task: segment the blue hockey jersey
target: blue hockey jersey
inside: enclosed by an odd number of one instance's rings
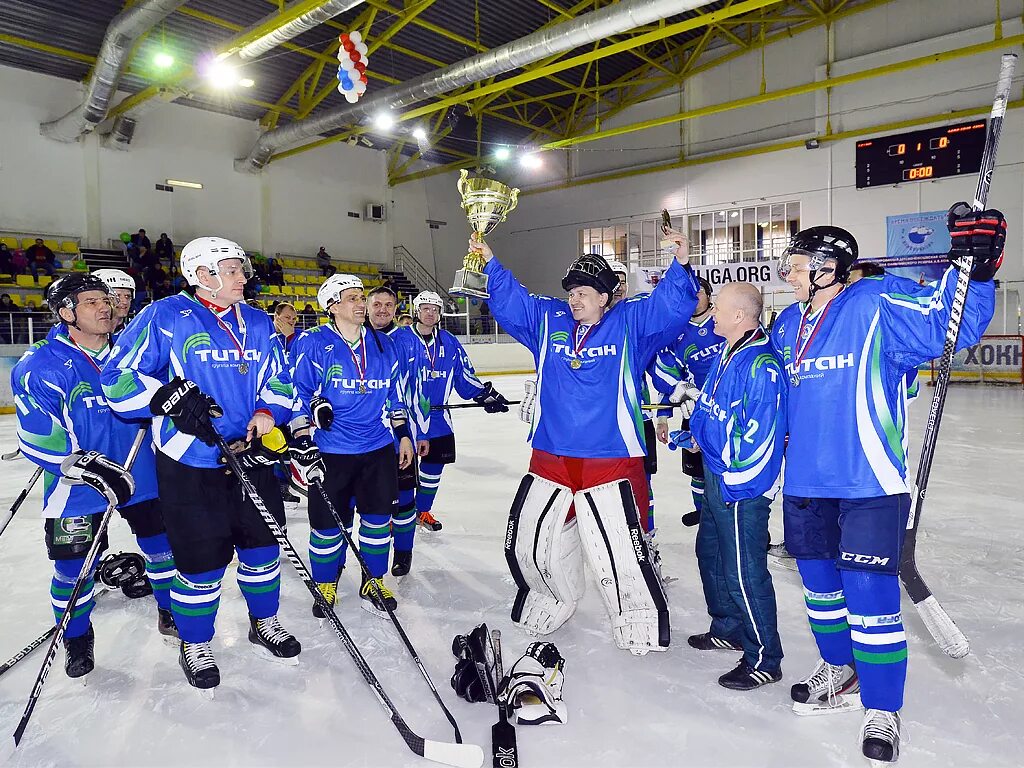
[[[785,494],[813,498],[857,498],[906,493],[909,489],[906,477],[906,373],[922,363],[941,356],[958,273],[951,267],[936,284],[921,286],[911,280],[890,275],[863,279],[841,291],[831,303],[805,318],[806,305],[791,304],[779,316],[771,335],[772,343],[784,363],[788,388],[788,418],[789,440],[784,478]],[[978,342],[994,311],[994,285],[990,282],[972,282],[960,329],[958,349]]]
[[[677,384],[684,380],[690,381],[698,388],[702,388],[712,364],[725,345],[724,339],[715,333],[713,319],[710,315],[699,322],[689,321],[682,333],[667,347],[657,354],[651,373],[651,377],[656,389],[666,395],[671,394]]]
[[[424,345],[415,333],[407,333],[408,328],[395,326],[385,333],[394,343],[399,359],[399,388],[401,397],[410,414],[410,427],[413,439],[427,439],[431,424],[431,402],[424,388],[430,368]]]
[[[691,270],[675,262],[648,298],[620,302],[589,328],[577,325],[566,300],[532,295],[494,258],[483,269],[489,277],[490,308],[499,325],[532,351],[537,369],[537,391],[530,437],[534,448],[561,456],[602,458],[639,457],[645,454],[641,409],[640,377],[658,351],[679,334],[695,308],[697,283]]]
[[[312,438],[322,452],[334,454],[361,454],[371,452],[394,442],[395,437],[390,422],[390,413],[406,414],[405,404],[401,397],[399,375],[399,357],[394,343],[389,336],[361,328],[361,339],[354,347],[338,332],[332,322],[304,332],[292,347],[292,377],[296,393],[294,413],[311,419],[310,400],[317,395],[327,398],[333,408],[334,420],[330,430],[316,429]]]
[[[760,327],[731,354],[726,345],[713,359],[690,421],[691,434],[702,452],[704,463],[709,470],[723,479],[722,496],[725,501],[734,502],[769,494],[776,485],[781,469],[786,431],[786,386],[781,364],[774,353],[766,332]]]
[[[78,450],[94,450],[123,465],[142,423],[120,419],[110,408],[102,392],[100,370],[111,351],[109,347],[94,356],[76,346],[63,326],[56,326],[45,339],[31,346],[12,371],[11,382],[18,420],[19,448],[28,459],[44,469],[44,492],[43,515],[47,517],[83,516],[104,511],[108,505],[104,497],[88,486],[62,484],[60,465],[67,456]],[[155,498],[157,494],[154,453],[151,439],[147,436],[131,470],[137,488],[128,505]]]
[[[225,414],[213,423],[228,442],[245,438],[247,424],[258,409],[270,413],[276,424],[286,423],[291,415],[293,391],[282,347],[276,339],[273,324],[265,312],[240,303],[218,314],[184,291],[148,305],[126,327],[102,371],[103,390],[113,410],[129,418],[150,418],[150,402],[158,388],[178,376],[192,381],[219,404]],[[202,468],[217,468],[220,451],[190,435],[179,433],[170,419],[157,415],[152,422],[156,449],[185,465]]]

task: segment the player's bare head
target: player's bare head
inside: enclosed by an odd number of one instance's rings
[[[372,325],[378,330],[387,328],[394,319],[397,306],[397,298],[392,290],[384,286],[380,286],[370,291],[367,296],[369,317]]]
[[[366,315],[367,300],[362,288],[353,287],[343,290],[336,301],[332,302],[328,308],[328,312],[335,321],[348,324],[360,325],[364,322]]]
[[[712,300],[712,289],[710,283],[704,278],[698,277],[698,284],[697,304],[692,317],[696,318],[703,316],[710,308]]]
[[[298,317],[297,313],[293,305],[287,302],[282,302],[275,307],[274,314],[274,322],[279,331],[285,332],[287,336],[294,332]]]
[[[714,306],[713,313],[716,333],[732,342],[745,332],[758,326],[763,308],[763,300],[759,289],[751,283],[743,282],[728,283],[720,290]]]

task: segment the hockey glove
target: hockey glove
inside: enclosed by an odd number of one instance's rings
[[[514,713],[518,724],[528,725],[563,724],[567,721],[567,709],[562,697],[564,659],[554,644],[549,642],[535,642],[530,644],[526,652],[512,667],[502,685],[499,697]]]
[[[208,445],[216,445],[217,433],[211,420],[223,416],[223,411],[213,399],[201,391],[196,383],[180,377],[176,378],[159,388],[150,403],[150,410],[154,415],[169,417],[178,431],[196,437]]]
[[[486,413],[498,413],[509,412],[508,401],[505,397],[495,390],[491,382],[485,382],[483,391],[472,399],[484,408]]]
[[[249,443],[238,441],[229,445],[229,449],[235,456],[243,470],[247,471],[276,466],[282,458],[282,453],[274,451],[266,446],[262,439],[256,439]],[[220,464],[227,464],[226,458],[222,456],[218,459]]]
[[[317,482],[321,482],[325,479],[326,469],[320,452],[309,436],[305,435],[294,439],[290,445],[289,450],[293,465],[298,472],[303,483],[307,485]]]
[[[536,380],[531,380],[527,379],[525,383],[525,393],[519,407],[519,415],[521,420],[526,423],[532,423],[537,388],[536,387]]]
[[[101,560],[96,571],[96,578],[102,583],[112,588],[120,588],[127,597],[135,599],[150,595],[153,591],[145,570],[145,561],[142,556],[136,553],[122,553],[108,555]]]
[[[95,451],[75,451],[61,462],[62,482],[68,485],[87,484],[105,497],[111,506],[121,506],[127,503],[135,491],[135,482],[129,471],[122,466]]]
[[[959,202],[950,208],[947,219],[947,225],[950,232],[952,244],[948,256],[949,260],[955,265],[973,255],[974,265],[971,275],[971,280],[984,281],[992,280],[1002,262],[1007,227],[1004,215],[1000,211],[992,209],[975,213],[965,202]]]
[[[699,398],[700,394],[700,389],[694,386],[689,382],[679,382],[669,396],[669,401],[675,404],[679,404],[682,418],[689,419],[692,415],[696,402]]]
[[[327,399],[321,396],[317,396],[312,398],[310,405],[313,426],[317,428],[326,431],[330,430],[334,420],[333,407]]]
[[[455,671],[451,680],[452,687],[458,695],[470,702],[484,702],[497,703],[497,689],[494,675],[495,661],[486,624],[481,624],[468,635],[457,635],[453,641],[452,650],[457,659]]]

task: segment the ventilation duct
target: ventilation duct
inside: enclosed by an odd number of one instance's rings
[[[312,10],[290,22],[241,48],[237,52],[240,58],[247,60],[255,58],[304,32],[309,30],[337,16],[362,4],[366,0],[330,0],[316,9]]]

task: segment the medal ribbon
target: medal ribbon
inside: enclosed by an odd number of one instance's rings
[[[762,329],[759,326],[750,337],[745,340],[741,340],[733,350],[723,350],[719,359],[724,360],[719,367],[715,381],[712,388],[711,397],[713,398],[728,366],[737,353],[742,349],[766,337]]]
[[[362,386],[365,382],[367,364],[366,361],[366,349],[365,340],[361,338],[354,347],[346,341],[346,347],[350,353],[357,371]],[[355,346],[359,349],[360,355],[356,355]]]
[[[100,368],[96,363],[91,354],[80,346],[74,339],[68,336],[68,339],[74,347],[80,351],[98,373],[102,372]],[[100,350],[101,353],[104,350]]]
[[[796,341],[797,349],[793,365],[793,369],[794,375],[799,375],[799,367],[809,348],[813,340],[822,326],[833,301],[842,291],[842,288],[838,293],[827,302],[808,337],[801,346],[800,341],[804,333],[806,323],[809,318],[808,313],[810,309],[810,302],[801,317],[801,321],[799,327]]]
[[[581,337],[580,330],[581,332],[582,325],[577,322],[574,334],[574,340],[573,355],[574,359],[579,359],[579,354],[593,330],[595,329],[597,324],[592,325],[588,327]]]
[[[238,326],[242,334],[241,344],[228,324],[226,324],[215,310],[210,310],[213,314],[220,328],[226,332],[238,352],[240,365],[246,363],[244,356],[245,348],[247,337],[247,328],[242,318],[237,303],[233,308]]]
[[[431,341],[429,345],[423,336],[417,331],[416,335],[419,339],[425,348],[426,354],[430,364],[431,370],[435,369],[437,338],[437,334],[435,333],[431,335]]]

